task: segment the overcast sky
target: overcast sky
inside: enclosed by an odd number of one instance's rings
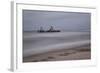
[[[43,11],[29,10],[23,10],[23,27],[24,31],[29,31],[40,30],[38,29],[42,26],[45,30],[47,30],[51,27],[49,26],[54,26],[55,29],[58,29],[62,31],[90,31],[91,18],[91,14],[89,13],[84,13],[70,12],[63,12],[49,11]]]

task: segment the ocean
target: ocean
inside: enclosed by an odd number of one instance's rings
[[[47,52],[55,50],[68,49],[78,47],[87,45],[91,44],[91,40],[90,36],[91,36],[90,32],[47,32],[43,33],[35,32],[24,32],[23,35],[23,57],[25,57],[33,55]]]

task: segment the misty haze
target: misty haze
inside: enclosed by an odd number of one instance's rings
[[[91,37],[90,39],[91,33],[91,14],[89,13],[70,12],[54,11],[49,11],[31,10],[23,10],[23,62],[34,62],[51,61],[55,61],[72,60],[79,60],[90,59],[91,57]]]

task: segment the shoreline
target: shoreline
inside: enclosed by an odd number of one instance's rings
[[[40,62],[47,61],[45,62],[50,61],[63,61],[67,60],[65,61],[70,60],[80,60],[91,59],[91,50],[89,46],[88,47],[84,47],[72,48],[73,49],[69,48],[71,49],[66,49],[54,51],[43,53],[41,54],[33,55],[26,57],[23,58],[23,62],[25,63],[30,62]]]

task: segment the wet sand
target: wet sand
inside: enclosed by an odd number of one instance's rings
[[[83,46],[85,47],[81,47],[66,49],[60,50],[48,52],[35,55],[33,55],[26,57],[23,58],[23,62],[27,63],[30,62],[42,62],[46,61],[44,62],[51,61],[58,61],[71,60],[80,60],[91,59],[91,51],[90,47]]]

